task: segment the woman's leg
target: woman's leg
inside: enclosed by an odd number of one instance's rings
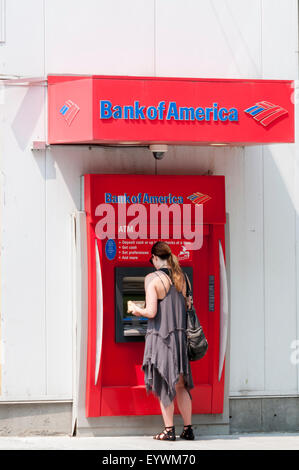
[[[176,385],[176,397],[179,410],[183,419],[183,421],[185,426],[192,424],[191,420],[192,418],[192,402],[188,392],[185,386],[182,374],[181,374],[178,382]]]
[[[160,433],[153,437],[156,439],[165,439],[165,436],[168,434],[168,436],[174,438],[170,440],[175,440],[174,430],[172,429],[173,425],[174,401],[169,406],[165,407],[159,399],[159,401],[163,418],[164,422],[165,429]],[[171,435],[169,434],[168,433],[171,433]]]
[[[172,402],[169,406],[165,407],[160,400],[160,405],[163,418],[165,427],[169,427],[173,426],[173,422],[174,406],[174,402]]]

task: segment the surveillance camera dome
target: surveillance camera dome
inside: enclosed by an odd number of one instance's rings
[[[157,160],[161,160],[164,156],[168,149],[168,147],[169,146],[165,145],[154,144],[149,146],[149,150],[153,153],[154,158]]]
[[[164,157],[165,152],[153,152],[153,155],[155,159],[160,160]]]

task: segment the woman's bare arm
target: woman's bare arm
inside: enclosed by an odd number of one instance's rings
[[[139,316],[143,316],[149,318],[154,318],[157,313],[157,305],[158,297],[156,288],[156,284],[153,276],[150,274],[145,277],[146,302],[146,307],[142,308],[138,307],[134,302],[128,301],[128,311],[132,311],[133,315]]]

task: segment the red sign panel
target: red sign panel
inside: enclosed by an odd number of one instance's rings
[[[147,144],[153,143],[186,144],[207,144],[220,143],[244,145],[249,144],[283,142],[294,142],[294,82],[285,80],[194,79],[173,78],[116,77],[94,76],[86,77],[48,76],[49,104],[49,135],[48,139],[50,144],[60,143]]]

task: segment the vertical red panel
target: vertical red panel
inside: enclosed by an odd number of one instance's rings
[[[225,252],[224,235],[224,226],[215,224],[213,226],[212,246],[213,254],[213,268],[215,275],[215,309],[213,321],[213,366],[211,370],[213,387],[211,413],[222,413],[223,409],[224,380],[225,370],[225,362],[220,381],[218,381],[219,364],[220,328],[220,280],[219,257],[219,239]]]
[[[86,386],[86,417],[100,416],[101,392],[101,386],[95,384],[95,368],[96,346],[96,281],[95,248],[95,233],[91,218],[91,206],[93,190],[92,185],[93,180],[88,174],[85,178],[84,182],[85,204],[87,228],[88,272],[88,324],[87,361]]]

